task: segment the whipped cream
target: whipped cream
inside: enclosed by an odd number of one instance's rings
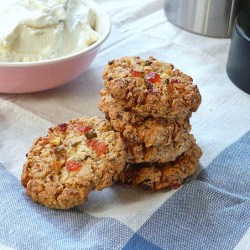
[[[0,62],[24,62],[45,60],[60,57],[74,53],[88,47],[96,41],[101,36],[94,30],[95,22],[95,15],[93,10],[88,7],[83,0],[69,0],[65,6],[66,0],[8,0],[0,0]]]

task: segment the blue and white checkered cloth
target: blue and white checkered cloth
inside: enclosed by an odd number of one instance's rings
[[[240,90],[228,79],[225,69],[230,39],[218,39],[196,35],[180,29],[168,22],[163,11],[164,0],[125,1],[105,0],[97,0],[107,9],[112,21],[112,31],[90,69],[71,83],[56,89],[39,93],[22,95],[0,94],[0,250],[77,250],[88,249],[95,250],[128,249],[207,250],[250,250],[250,96]],[[191,121],[193,133],[203,151],[198,174],[177,190],[152,192],[115,185],[102,191],[95,191],[91,193],[87,202],[68,211],[53,210],[34,203],[26,194],[20,182],[20,177],[26,154],[34,140],[45,133],[50,126],[80,116],[104,115],[98,111],[99,92],[103,85],[100,75],[107,61],[124,55],[138,55],[145,59],[151,55],[159,59],[170,62],[193,77],[200,90],[202,97],[202,103],[198,111],[193,114]]]
[[[150,249],[228,249],[234,249],[250,225],[250,131],[218,155],[195,179],[185,185],[159,206],[153,210],[151,215],[141,223],[137,230],[133,230],[127,225],[116,219],[109,217],[100,217],[92,216],[77,207],[68,211],[60,211],[52,210],[34,203],[26,196],[19,180],[11,174],[1,164],[0,171],[1,188],[0,193],[0,219],[1,223],[0,238],[0,243],[7,247],[26,250],[49,249]],[[124,192],[131,192],[127,188]]]

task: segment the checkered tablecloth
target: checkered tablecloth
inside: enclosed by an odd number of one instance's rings
[[[30,94],[0,94],[0,245],[0,249],[32,250],[99,249],[145,249],[226,250],[230,249],[243,250],[250,249],[250,96],[237,88],[227,77],[225,68],[230,39],[219,39],[196,35],[182,30],[168,22],[163,10],[164,0],[126,0],[99,0],[110,16],[112,23],[112,31],[92,65],[84,74],[66,85],[52,90]],[[87,202],[68,211],[59,211],[50,209],[34,203],[26,196],[24,188],[20,185],[20,177],[26,154],[36,137],[46,134],[47,129],[54,124],[81,116],[104,116],[98,109],[99,92],[103,86],[101,75],[104,66],[108,60],[127,55],[138,55],[145,59],[151,55],[161,60],[171,62],[178,68],[192,76],[202,95],[202,103],[199,109],[191,118],[192,130],[203,152],[197,175],[177,190],[152,193],[147,191],[115,185],[100,192],[96,191],[92,192]]]

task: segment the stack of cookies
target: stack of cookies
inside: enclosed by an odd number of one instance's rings
[[[192,82],[192,78],[182,73],[171,64],[159,61],[152,57],[147,60],[143,60],[138,57],[125,57],[117,60],[110,61],[103,72],[104,88],[101,92],[100,108],[105,114],[107,119],[95,117],[89,118],[83,117],[74,119],[50,128],[46,136],[40,137],[36,140],[27,154],[27,159],[22,172],[21,182],[29,196],[35,201],[46,206],[57,209],[67,209],[81,204],[88,199],[89,193],[94,190],[101,190],[110,186],[116,181],[134,187],[138,186],[152,190],[159,190],[165,188],[173,189],[179,187],[184,180],[195,172],[202,152],[195,141],[194,135],[190,134],[191,127],[190,120],[191,114],[197,110],[202,100],[198,88]]]
[[[102,75],[104,82],[104,88],[101,92],[101,99],[99,105],[100,110],[103,112],[115,131],[120,133],[125,143],[126,153],[126,166],[118,177],[118,181],[130,186],[141,186],[146,189],[157,190],[167,187],[171,189],[179,187],[184,180],[195,172],[201,155],[201,151],[195,140],[194,136],[190,132],[191,129],[190,118],[193,112],[197,110],[201,101],[201,97],[197,86],[193,84],[192,78],[175,68],[173,64],[162,62],[150,56],[146,61],[138,57],[124,57],[122,58],[109,61]]]

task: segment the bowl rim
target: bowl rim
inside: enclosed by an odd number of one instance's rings
[[[71,60],[71,59],[82,55],[83,54],[87,54],[91,52],[97,48],[106,40],[109,35],[111,31],[111,22],[110,18],[108,14],[101,6],[101,5],[96,2],[92,0],[83,0],[84,3],[90,7],[94,8],[95,13],[99,12],[104,19],[106,24],[105,28],[102,33],[98,40],[85,49],[63,56],[58,57],[50,59],[42,60],[38,61],[18,62],[1,62],[0,60],[0,67],[23,67],[38,66],[51,64]]]

